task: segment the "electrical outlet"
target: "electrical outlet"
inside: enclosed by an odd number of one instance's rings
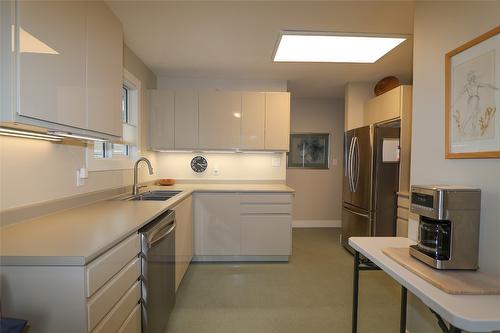
[[[271,163],[273,168],[274,167],[280,167],[281,165],[281,158],[277,157],[273,157]]]
[[[77,187],[84,186],[85,184],[85,179],[86,178],[82,177],[80,170],[81,171],[80,169],[76,171],[76,185]],[[84,174],[83,176],[85,176]]]

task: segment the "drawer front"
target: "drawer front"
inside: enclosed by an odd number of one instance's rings
[[[113,308],[103,319],[96,327],[91,333],[112,333],[116,332],[120,329],[127,319],[129,315],[137,306],[140,299],[140,282],[138,281],[132,286]]]
[[[262,194],[240,193],[240,203],[261,203],[268,204],[272,203],[283,204],[285,203],[290,204],[292,203],[292,194],[288,193],[268,193]]]
[[[87,306],[88,312],[88,326],[90,332],[112,308],[135,282],[137,281],[140,276],[140,259],[137,258],[132,261],[117,274],[88,300]]]
[[[409,214],[409,210],[405,208],[402,208],[398,207],[397,210],[397,217],[401,219],[408,220]]]
[[[244,215],[249,214],[291,214],[292,210],[292,204],[267,204],[257,203],[253,204],[247,203],[241,203],[240,206],[240,214]]]
[[[241,217],[241,255],[291,255],[291,215],[261,215],[253,216],[250,215]]]
[[[120,328],[117,333],[141,333],[141,306],[137,305],[132,312],[128,317],[125,322]]]
[[[111,278],[117,273],[135,257],[140,253],[140,244],[139,235],[135,234],[117,245],[105,253],[89,264],[86,268],[86,296],[89,297],[95,293],[100,288]]]

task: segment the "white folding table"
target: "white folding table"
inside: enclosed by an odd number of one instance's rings
[[[402,286],[401,319],[401,330],[405,333],[406,319],[406,294],[408,290],[421,300],[437,317],[440,326],[444,332],[455,333],[464,330],[475,332],[488,332],[500,330],[500,295],[457,295],[449,294],[434,286],[402,266],[384,254],[382,250],[389,247],[399,248],[408,247],[416,243],[406,238],[398,237],[351,237],[348,244],[355,250],[354,261],[353,319],[352,332],[357,332],[357,312],[359,280],[359,272],[363,270],[370,270],[381,269],[394,279]],[[361,256],[365,257],[369,261],[362,261]],[[449,328],[444,322],[449,322]]]

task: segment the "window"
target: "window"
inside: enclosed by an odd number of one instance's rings
[[[124,82],[122,88],[122,98],[121,103],[122,113],[123,133],[122,140],[118,142],[96,142],[92,145],[89,145],[87,156],[87,163],[90,171],[124,169],[128,169],[133,167],[133,162],[138,156],[138,148],[139,144],[138,139],[138,124],[140,108],[140,102],[141,82],[130,73],[124,69]]]
[[[129,89],[128,87],[124,85],[122,88],[122,121],[125,125],[126,124],[129,122]]]

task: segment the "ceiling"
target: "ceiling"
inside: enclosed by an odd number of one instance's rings
[[[287,80],[289,90],[297,97],[332,98],[342,98],[346,82],[376,81],[387,75],[396,75],[404,84],[412,81],[412,63],[413,41],[411,37],[374,64],[290,63],[272,63],[272,55],[280,30],[303,30],[390,34],[413,34],[413,1],[352,1],[227,1],[107,1],[110,7],[123,23],[126,44],[159,76],[190,78],[218,78],[256,80]]]

